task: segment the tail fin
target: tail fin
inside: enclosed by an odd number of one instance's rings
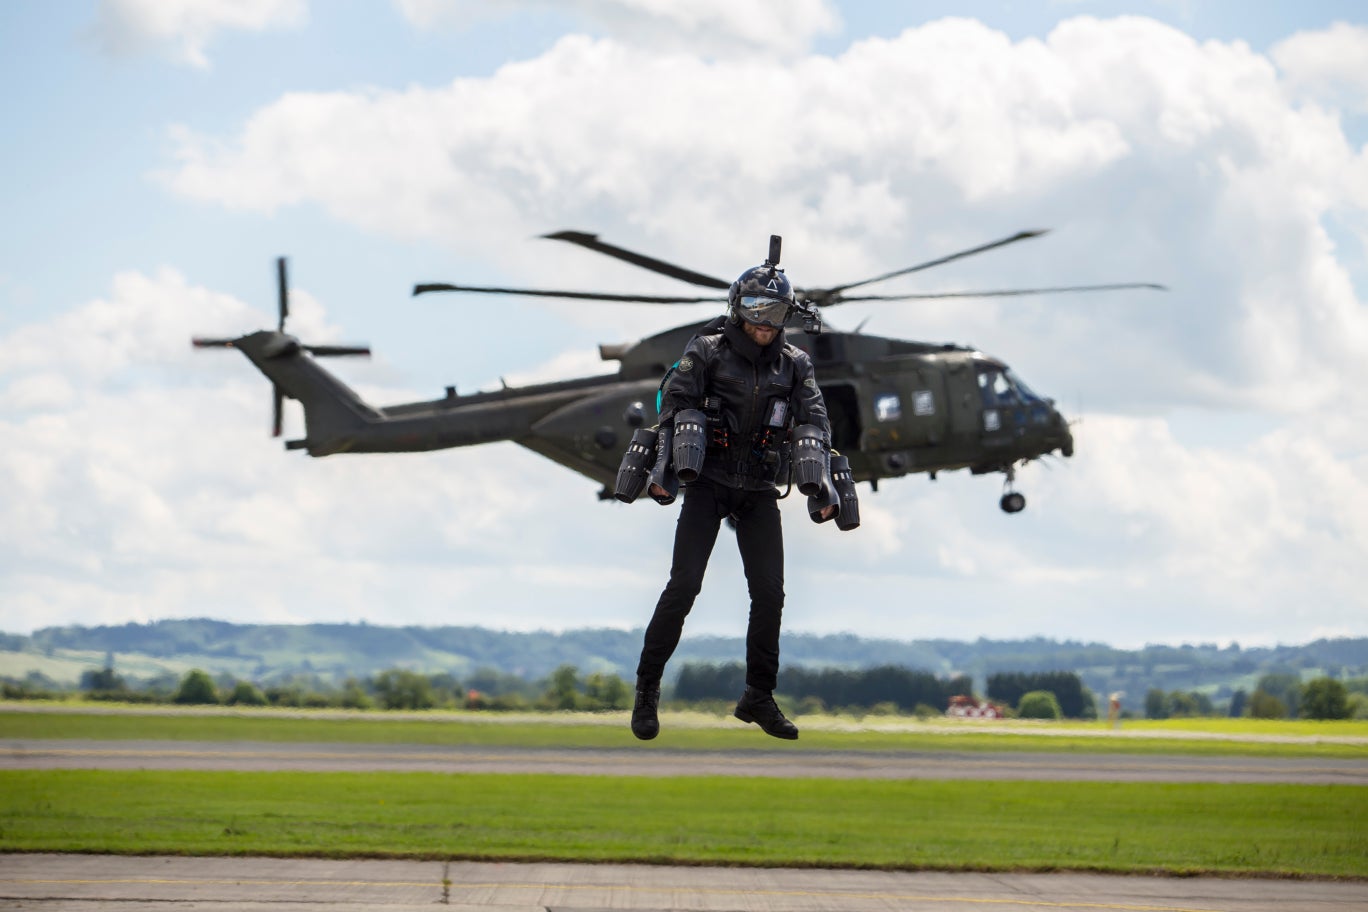
[[[370,426],[385,419],[383,414],[367,404],[343,382],[320,366],[293,337],[278,332],[262,331],[235,340],[233,347],[240,349],[274,385],[278,403],[283,396],[298,400],[304,407],[306,430],[305,439],[286,442],[289,449],[307,448],[311,455],[319,456],[348,450],[353,440]]]
[[[236,348],[241,350],[273,383],[273,436],[280,437],[283,427],[283,399],[289,397],[301,401],[305,407],[306,439],[287,442],[287,449],[308,448],[311,455],[325,455],[348,448],[347,439],[372,422],[384,417],[368,406],[350,389],[304,354],[319,356],[370,355],[369,347],[362,346],[306,345],[284,331],[289,312],[289,292],[286,258],[280,257],[276,262],[278,301],[278,323],[276,331],[262,331],[237,338],[194,338],[191,343],[198,348]]]

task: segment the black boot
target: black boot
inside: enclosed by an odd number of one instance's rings
[[[639,680],[631,720],[631,728],[634,735],[641,740],[652,740],[659,734],[659,725],[657,713],[660,695],[659,682],[644,682]]]
[[[771,693],[748,686],[733,711],[735,717],[746,723],[755,722],[768,734],[774,737],[789,740],[798,740],[799,730],[793,723],[786,719],[775,702]]]

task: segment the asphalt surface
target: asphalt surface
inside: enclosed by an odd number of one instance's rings
[[[1368,785],[1368,749],[1358,758],[1300,758],[1130,754],[967,752],[819,752],[794,749],[695,752],[643,746],[607,749],[477,747],[332,743],[34,740],[8,739],[0,744],[0,769],[41,769],[64,768],[229,770],[494,772],[630,776],[730,775],[799,778],[939,779],[1330,784]]]
[[[501,910],[515,912],[696,910],[700,912],[962,912],[966,910],[1133,910],[1137,912],[1344,912],[1368,909],[1368,884],[1348,882],[1135,877],[1084,875],[922,873],[608,865],[470,863],[90,856],[84,855],[0,855],[0,909],[134,912],[196,910],[230,912],[319,912],[341,908],[401,910]]]

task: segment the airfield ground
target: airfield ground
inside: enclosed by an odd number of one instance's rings
[[[805,728],[801,750],[779,749],[740,723],[679,718],[666,744],[639,745],[623,735],[625,720],[508,720],[496,725],[453,720],[279,718],[247,713],[31,712],[0,711],[0,909],[246,909],[427,906],[442,899],[441,865],[447,865],[446,902],[459,908],[560,909],[843,909],[1096,908],[1152,910],[1368,909],[1368,739],[1361,728],[1127,732],[1128,751],[1104,728],[1035,727],[1028,750],[1019,729],[940,726],[890,732]],[[664,821],[642,829],[632,821],[665,788]],[[334,723],[359,735],[359,742],[340,740]],[[258,740],[232,739],[222,725]],[[412,740],[413,730],[441,736]]]
[[[441,909],[510,912],[571,912],[683,910],[706,912],[971,912],[975,910],[1083,912],[1359,912],[1368,907],[1368,892],[1362,882],[1046,874],[1011,874],[673,867],[665,866],[346,861],[307,859],[121,857],[57,855],[0,855],[0,908],[38,912],[335,912],[339,909],[378,909],[395,912]]]

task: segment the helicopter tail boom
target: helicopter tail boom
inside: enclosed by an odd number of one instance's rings
[[[276,401],[275,434],[279,435],[281,429],[280,406],[284,398],[296,399],[304,406],[307,436],[302,440],[287,441],[288,449],[307,448],[312,455],[325,455],[339,450],[326,446],[325,441],[340,441],[365,432],[367,428],[383,420],[382,414],[366,403],[335,376],[322,368],[293,337],[278,331],[260,331],[237,339],[224,346],[238,349],[273,383]],[[325,349],[320,354],[335,353]]]
[[[231,340],[200,340],[240,350],[273,384],[278,402],[286,398],[300,401],[305,415],[305,437],[285,442],[286,449],[301,449],[316,457],[345,453],[418,452],[510,441],[538,452],[599,481],[603,473],[591,454],[618,448],[617,431],[603,425],[602,414],[618,414],[647,398],[656,381],[617,382],[611,377],[595,377],[457,396],[450,388],[445,398],[383,407],[371,406],[342,381],[319,365],[307,347],[281,332],[263,331]],[[600,425],[590,433],[583,432],[586,421]]]

